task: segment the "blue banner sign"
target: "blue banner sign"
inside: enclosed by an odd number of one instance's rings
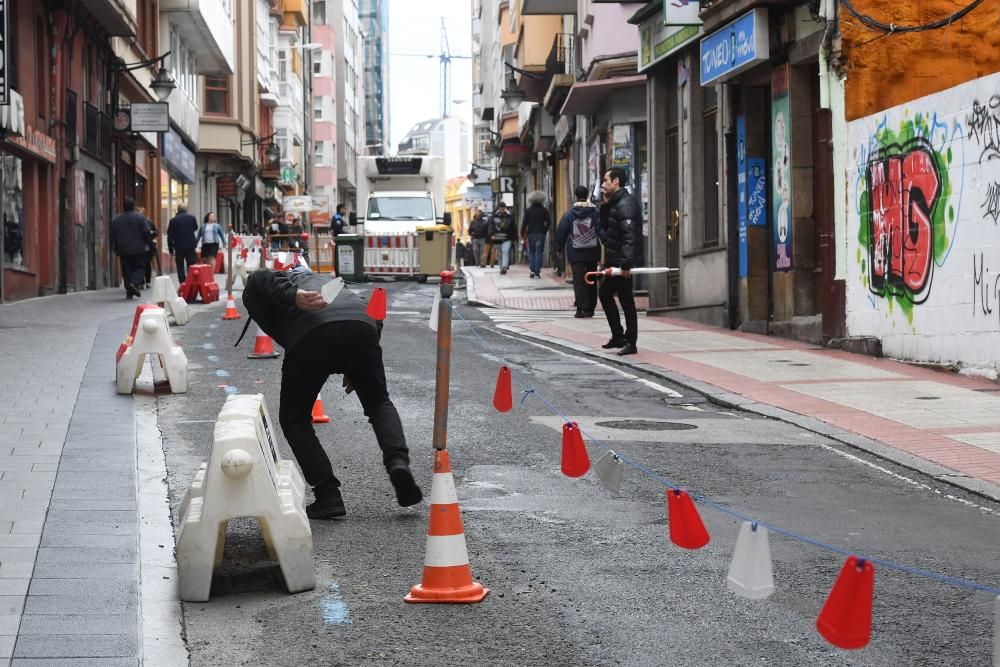
[[[193,184],[197,178],[195,154],[186,147],[182,139],[174,130],[171,129],[167,132],[162,134],[162,140],[161,159],[168,172],[178,180],[188,184]]]
[[[745,116],[739,114],[736,121],[737,145],[736,149],[737,163],[738,209],[739,261],[739,276],[744,277],[748,275],[747,186],[746,139],[746,127]]]
[[[701,85],[710,85],[724,81],[752,67],[769,59],[769,41],[767,15],[766,9],[758,8],[744,15],[709,35],[702,38],[700,43]]]

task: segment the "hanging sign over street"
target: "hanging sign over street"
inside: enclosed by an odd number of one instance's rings
[[[769,35],[766,9],[760,8],[751,11],[702,39],[700,43],[701,85],[710,85],[724,81],[752,67],[769,59]]]

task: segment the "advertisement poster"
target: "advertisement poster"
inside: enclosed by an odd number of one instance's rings
[[[767,226],[767,221],[766,207],[767,203],[767,175],[766,159],[759,157],[752,157],[747,160],[747,221],[749,226]]]
[[[747,188],[746,137],[746,129],[745,116],[739,115],[736,120],[737,146],[736,153],[737,163],[738,215],[739,259],[739,276],[744,277],[748,275]]]
[[[772,79],[772,209],[774,223],[775,269],[779,271],[787,271],[792,269],[792,210],[790,136],[790,125],[788,87],[789,66],[785,64],[773,70]]]

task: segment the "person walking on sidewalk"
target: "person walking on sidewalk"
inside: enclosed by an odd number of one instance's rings
[[[474,266],[481,266],[483,259],[483,253],[489,229],[489,223],[481,206],[476,215],[470,224],[469,231],[470,236],[474,262]]]
[[[127,300],[135,296],[141,296],[140,286],[144,284],[144,277],[147,255],[152,239],[149,226],[144,215],[135,210],[135,201],[130,197],[124,197],[124,212],[118,215],[112,220],[110,232],[111,247],[119,257]]]
[[[202,262],[213,266],[221,244],[225,242],[225,233],[221,226],[216,220],[216,216],[214,212],[210,212],[205,215],[202,225],[197,234],[197,240],[201,242],[201,252]]]
[[[333,279],[300,267],[290,272],[261,269],[250,274],[242,298],[250,316],[266,333],[285,349],[280,388],[279,423],[308,484],[313,487],[315,501],[306,508],[307,514],[312,519],[336,518],[346,514],[339,481],[313,427],[311,412],[315,399],[331,374],[343,374],[346,393],[356,392],[382,451],[384,466],[394,487],[399,505],[408,506],[419,503],[423,496],[409,468],[409,454],[400,418],[388,394],[380,342],[381,325],[367,316],[365,303],[351,291],[343,289],[329,305],[321,294],[322,287]]]
[[[588,318],[594,316],[597,302],[597,285],[588,285],[584,279],[585,274],[596,270],[600,257],[598,209],[588,201],[589,189],[584,186],[577,186],[574,191],[575,203],[561,218],[556,233],[556,243],[559,248],[565,247],[572,270],[576,309],[575,318]]]
[[[186,282],[187,267],[197,263],[197,255],[195,251],[197,244],[198,223],[195,217],[187,212],[186,206],[180,205],[177,210],[177,215],[168,222],[167,233],[168,251],[171,256],[176,256],[178,278],[181,283]]]
[[[150,230],[151,238],[145,264],[144,271],[145,287],[150,288],[152,281],[152,266],[155,261],[158,276],[162,273],[158,247],[158,239],[159,233],[153,221],[148,217],[146,209],[140,206],[135,209],[144,217]]]
[[[508,211],[505,203],[501,201],[498,205],[497,210],[492,217],[491,230],[491,241],[493,246],[500,246],[500,263],[502,275],[506,274],[510,265],[513,241],[517,236],[516,224]]]
[[[532,191],[527,198],[529,206],[524,215],[522,227],[522,240],[527,241],[527,251],[529,263],[529,278],[539,278],[542,265],[546,236],[551,223],[551,217],[548,210],[545,206],[546,196],[542,191]]]
[[[604,201],[601,212],[602,222],[606,218],[604,233],[606,266],[621,269],[621,276],[603,278],[599,292],[599,298],[611,330],[611,339],[601,347],[605,349],[621,348],[617,353],[623,356],[637,353],[638,320],[630,271],[633,267],[641,266],[643,258],[643,246],[641,210],[637,201],[625,188],[626,173],[619,169],[610,169],[603,175],[602,188]],[[623,331],[615,299],[616,295],[624,313],[626,327]]]

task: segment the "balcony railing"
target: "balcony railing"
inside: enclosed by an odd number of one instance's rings
[[[559,74],[574,74],[574,67],[575,63],[574,50],[575,36],[570,33],[558,33],[554,36],[552,47],[546,61],[546,72],[549,77]]]

